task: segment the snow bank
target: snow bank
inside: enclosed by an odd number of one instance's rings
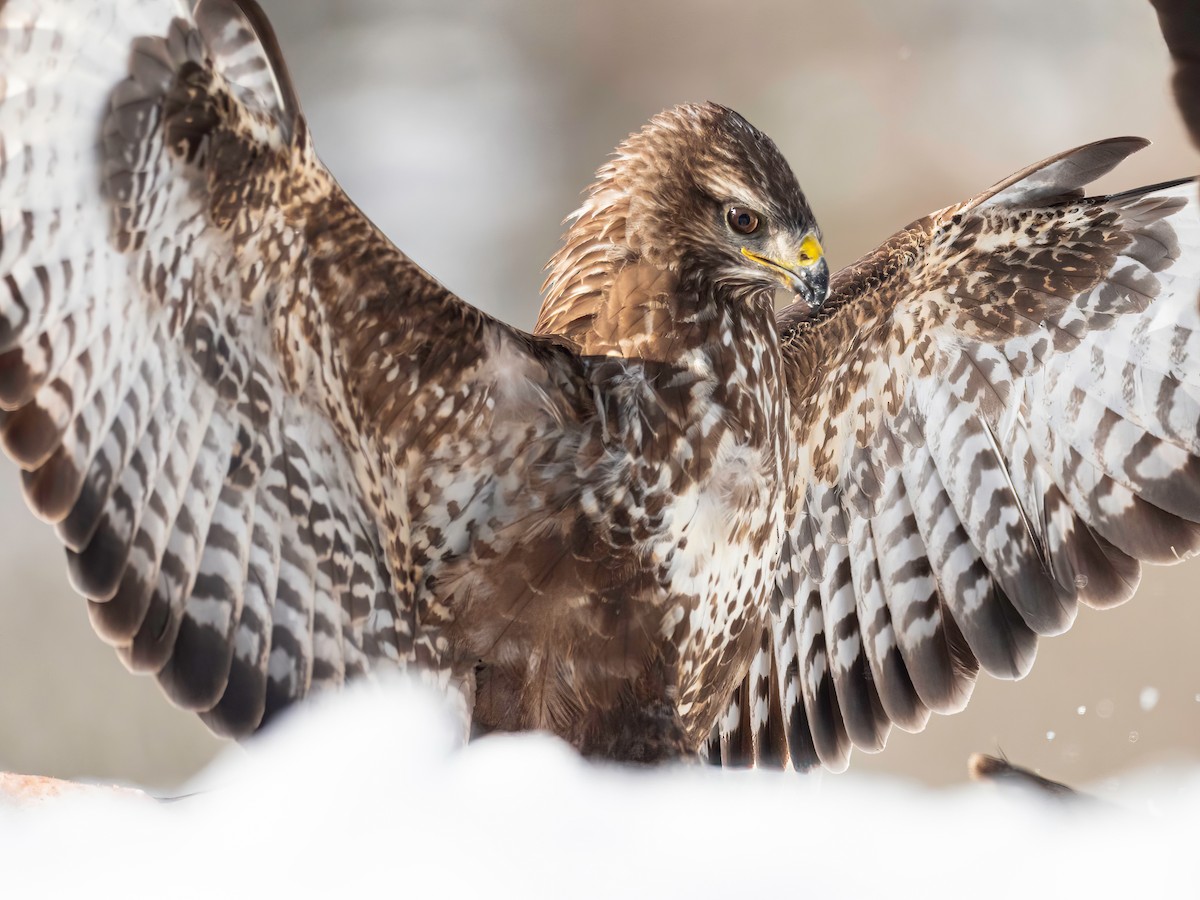
[[[0,808],[0,897],[506,897],[837,897],[1194,896],[1200,884],[1196,847],[1200,817],[1200,772],[1186,771],[1169,780],[1129,779],[1115,802],[1068,805],[980,786],[941,793],[872,778],[719,771],[701,767],[635,772],[587,764],[553,739],[538,736],[496,737],[456,750],[455,727],[433,698],[407,685],[360,688],[294,715],[246,751],[232,750],[191,786],[199,795],[168,804],[130,796],[76,795],[26,808]]]

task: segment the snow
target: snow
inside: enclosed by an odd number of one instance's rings
[[[1160,693],[1158,689],[1152,686],[1147,686],[1142,689],[1139,696],[1139,705],[1144,712],[1151,712],[1157,705],[1160,698]]]
[[[436,699],[407,684],[358,688],[293,715],[261,740],[224,755],[186,791],[201,793],[169,804],[131,796],[82,793],[23,807],[0,807],[0,897],[424,897],[866,897],[1162,896],[1196,892],[1200,873],[1194,850],[1200,823],[1200,770],[1122,779],[1121,792],[1102,801],[1065,804],[981,785],[937,793],[900,782],[853,776],[799,776],[790,773],[722,772],[701,766],[639,771],[588,764],[552,738],[536,735],[492,737],[459,749],[455,725]]]

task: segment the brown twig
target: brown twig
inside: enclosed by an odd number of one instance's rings
[[[1033,772],[1015,765],[1002,758],[983,754],[973,754],[968,761],[968,771],[972,780],[993,783],[1006,786],[1017,786],[1059,800],[1074,801],[1091,798],[1064,784],[1048,779]]]

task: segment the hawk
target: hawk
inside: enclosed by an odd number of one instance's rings
[[[600,170],[551,265],[535,333],[514,329],[459,300],[387,241],[322,167],[266,17],[247,0],[4,0],[0,15],[0,443],[20,467],[30,509],[55,527],[95,628],[131,670],[155,674],[169,698],[224,735],[245,736],[309,693],[399,668],[441,685],[473,732],[547,729],[589,755],[634,761],[705,757],[720,763],[844,767],[852,747],[880,750],[893,726],[913,730],[966,704],[979,669],[1011,679],[1029,671],[1038,637],[1068,629],[1079,605],[1112,606],[1134,593],[1142,562],[1173,563],[1200,548],[1200,248],[1194,184],[1187,180],[1086,199],[1084,188],[1146,142],[1122,137],[1066,151],[903,229],[872,254],[830,280],[814,215],[778,148],[736,112],[710,103],[676,107],[650,120]],[[776,313],[780,285],[794,298]]]
[[[1200,8],[1190,0],[1151,0],[1155,8],[1164,39],[1176,66],[1172,81],[1176,103],[1194,143],[1200,147]]]

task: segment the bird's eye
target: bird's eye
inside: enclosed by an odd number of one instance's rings
[[[727,222],[730,228],[743,235],[750,235],[756,232],[760,226],[760,216],[752,210],[739,207],[731,207],[727,213]]]

